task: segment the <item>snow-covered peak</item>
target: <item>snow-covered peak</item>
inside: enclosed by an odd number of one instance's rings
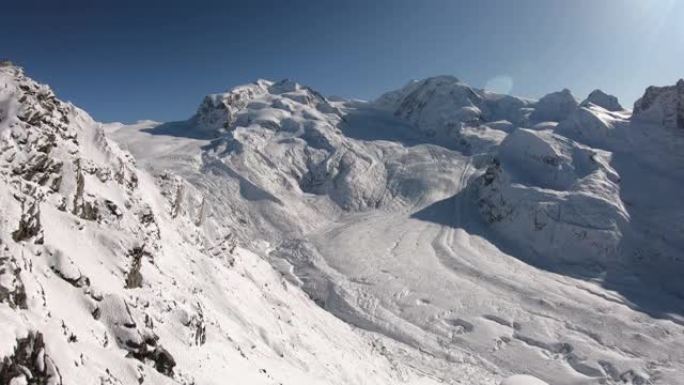
[[[455,76],[440,76],[432,77],[421,80],[413,80],[401,89],[389,92],[382,95],[373,103],[377,106],[395,111],[397,115],[406,118],[422,113],[424,108],[428,108],[427,114],[435,105],[428,106],[425,104],[439,100],[441,106],[449,105],[459,107],[472,107],[478,105],[480,101],[480,96],[466,84],[459,81]]]
[[[195,128],[206,133],[208,135],[215,135],[228,129],[235,120],[235,113],[246,106],[250,101],[259,96],[267,93],[269,88],[273,83],[269,81],[261,80],[256,81],[256,82],[235,87],[228,92],[212,94],[206,96],[200,105],[195,115],[192,119],[195,124]]]
[[[321,94],[308,87],[287,79],[276,82],[261,79],[252,83],[235,87],[227,92],[212,94],[205,97],[190,123],[194,130],[208,137],[215,137],[240,125],[246,126],[252,123],[255,111],[262,110],[263,114],[258,114],[275,124],[282,112],[307,111],[311,115],[335,112],[335,110]],[[271,115],[268,118],[262,115]]]
[[[565,119],[578,107],[578,103],[576,99],[569,89],[563,89],[563,90],[545,95],[535,104],[535,108],[530,117],[530,121],[537,122],[550,121],[559,122]]]
[[[635,119],[665,126],[667,128],[675,128],[684,129],[684,79],[680,79],[675,85],[660,87],[652,86],[647,88],[643,96],[635,102],[633,113]]]
[[[461,131],[466,127],[476,127],[485,122],[506,121],[519,124],[525,121],[530,102],[520,98],[488,92],[471,87],[453,76],[440,76],[412,82],[401,89],[384,94],[373,103],[376,107],[392,111],[394,115],[410,123],[426,136],[444,140],[453,140],[461,135]]]
[[[596,89],[590,93],[586,99],[579,105],[583,107],[587,107],[593,104],[593,105],[601,107],[609,111],[622,111],[624,108],[620,104],[617,97],[606,93],[600,89]]]

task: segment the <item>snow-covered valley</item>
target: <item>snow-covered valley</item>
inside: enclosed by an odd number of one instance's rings
[[[580,102],[567,90],[549,94],[538,101],[481,91],[446,75],[413,82],[372,102],[329,99],[296,82],[263,80],[204,98],[194,116],[183,122],[99,123],[26,77],[19,68],[0,66],[1,281],[0,318],[2,322],[0,383],[365,384],[497,384],[513,374],[529,374],[553,385],[588,384],[679,384],[684,373],[684,206],[681,199],[684,173],[684,80],[672,87],[650,88],[632,111],[622,108],[614,97],[597,90]],[[536,383],[517,377],[506,384]]]

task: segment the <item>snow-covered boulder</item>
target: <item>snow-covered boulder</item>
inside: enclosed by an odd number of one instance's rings
[[[569,116],[579,105],[576,99],[568,88],[563,90],[545,95],[534,105],[534,110],[530,116],[530,120],[534,122],[553,121],[560,122]]]
[[[598,106],[609,111],[622,111],[624,108],[620,104],[617,97],[606,93],[599,89],[596,89],[590,93],[586,99],[579,105],[583,107],[588,107],[592,105]]]
[[[643,96],[635,102],[633,112],[633,118],[636,120],[662,125],[667,128],[674,129],[684,129],[684,79],[680,79],[675,85],[671,86],[660,87],[652,86],[647,88]]]

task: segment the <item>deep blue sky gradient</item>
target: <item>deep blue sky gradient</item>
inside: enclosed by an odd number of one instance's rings
[[[0,57],[6,57],[23,66],[32,78],[51,84],[60,97],[81,106],[99,120],[132,122],[139,119],[174,120],[189,118],[204,95],[261,78],[274,79],[291,78],[327,94],[368,99],[405,84],[408,80],[443,74],[454,75],[474,86],[483,87],[491,79],[501,75],[512,79],[512,94],[536,97],[568,86],[581,99],[595,87],[617,95],[628,107],[649,84],[672,84],[684,74],[684,1],[676,0],[378,0],[126,1],[50,1],[24,0],[3,3],[0,18]]]

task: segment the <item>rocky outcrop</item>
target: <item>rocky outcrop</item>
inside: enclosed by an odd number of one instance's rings
[[[98,318],[107,326],[119,346],[127,351],[129,356],[143,362],[152,364],[158,372],[168,376],[173,376],[176,363],[173,357],[159,342],[159,337],[153,332],[151,320],[148,315],[142,315],[148,322],[137,322],[132,313],[130,306],[124,299],[117,295],[106,295],[99,305]]]
[[[248,125],[254,122],[269,125],[277,130],[280,125],[274,119],[273,112],[268,117],[263,115],[261,120],[258,116],[244,113],[249,110],[259,110],[263,108],[271,107],[285,111],[292,112],[291,101],[313,107],[324,113],[332,113],[336,111],[322,95],[309,88],[287,79],[277,82],[260,79],[253,83],[236,87],[225,93],[211,94],[205,97],[195,114],[189,122],[193,133],[200,137],[216,137],[234,128],[238,125]],[[275,100],[272,105],[265,104],[262,97],[268,94],[283,96]]]
[[[475,185],[479,193],[477,200],[477,205],[481,214],[487,223],[491,225],[504,220],[513,214],[514,208],[506,199],[502,193],[502,183],[504,183],[500,161],[495,157],[487,167],[484,174],[476,180]]]
[[[141,272],[142,264],[142,258],[145,257],[151,258],[151,254],[145,250],[144,244],[143,246],[135,247],[128,251],[128,256],[131,261],[129,270],[126,277],[125,287],[129,289],[142,287],[143,277]]]
[[[235,88],[229,92],[209,95],[204,98],[192,120],[193,125],[195,129],[205,133],[208,137],[220,135],[220,133],[227,131],[235,122],[237,118],[236,113],[245,107],[254,98],[267,92],[270,82],[259,80],[257,82]]]
[[[599,89],[596,89],[590,93],[586,99],[579,106],[586,107],[593,105],[598,106],[605,109],[609,111],[622,111],[624,108],[620,104],[617,97],[608,94]]]
[[[112,261],[112,274],[117,263],[131,266],[120,280],[120,288],[141,288],[143,279],[141,273],[142,257],[151,255],[135,244],[148,244],[152,250],[159,246],[159,226],[152,209],[141,198],[133,159],[106,138],[99,125],[84,112],[57,99],[50,89],[26,77],[20,68],[7,64],[0,67],[0,221],[0,306],[1,318],[11,323],[2,325],[3,334],[0,340],[0,384],[62,384],[62,377],[55,363],[64,364],[64,356],[49,357],[44,342],[62,338],[66,344],[77,344],[82,334],[72,332],[70,316],[60,312],[63,303],[81,304],[86,313],[107,320],[106,305],[98,304],[104,297],[99,288],[103,281],[103,274],[90,263],[112,250],[129,250],[128,262],[120,252]],[[131,357],[149,363],[159,372],[172,377],[175,359],[159,342],[159,337],[148,328],[137,328],[133,322],[132,339],[118,341]],[[24,331],[29,335],[17,339],[13,346],[6,337]],[[75,364],[80,367],[88,358],[82,354]],[[17,315],[17,322],[9,320],[7,315]],[[127,306],[116,308],[127,314]],[[105,334],[103,346],[108,346]],[[66,312],[80,308],[75,306]]]
[[[32,197],[21,197],[20,195],[19,199],[21,203],[22,213],[18,223],[18,228],[12,232],[12,239],[17,242],[19,242],[33,237],[37,237],[37,243],[42,243],[42,237],[39,237],[41,233],[42,229],[40,221],[40,210],[39,201]]]
[[[4,358],[0,363],[0,385],[28,384],[43,385],[62,385],[62,378],[59,370],[50,356],[47,352],[43,336],[40,332],[30,332],[26,337],[17,339],[13,355]]]
[[[670,129],[684,129],[684,79],[681,79],[673,86],[658,87],[654,86],[648,87],[642,97],[634,103],[633,116],[635,120],[643,121],[661,125]]]
[[[6,245],[2,245],[2,241],[0,238],[0,303],[6,303],[12,309],[27,309],[27,297],[25,287],[20,275],[22,270],[19,266],[15,257],[10,254]]]

